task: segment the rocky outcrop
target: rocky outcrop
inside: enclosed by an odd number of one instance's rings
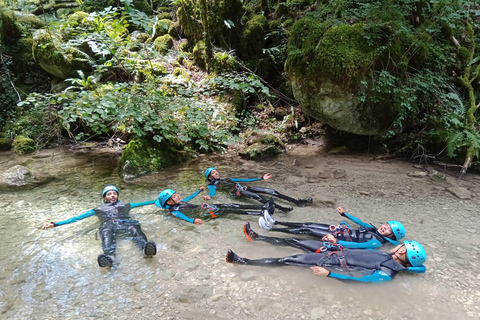
[[[13,44],[23,37],[29,37],[34,30],[42,28],[45,26],[44,22],[39,18],[35,15],[18,11],[15,11],[3,8],[0,8],[0,38],[8,44]]]

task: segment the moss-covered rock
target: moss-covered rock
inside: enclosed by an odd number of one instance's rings
[[[5,138],[0,138],[0,151],[6,151],[11,149],[11,145],[12,145],[9,139]]]
[[[4,41],[9,44],[14,44],[18,40],[23,37],[27,36],[31,36],[33,32],[37,29],[43,28],[45,25],[43,21],[35,15],[28,13],[6,9],[5,7],[0,7],[0,38]]]
[[[170,35],[166,34],[164,35],[159,37],[155,39],[154,46],[155,50],[164,55],[168,53],[168,50],[172,48],[173,46],[173,39]]]
[[[198,41],[193,49],[193,60],[195,64],[201,68],[205,68],[205,45],[204,41]]]
[[[174,23],[169,19],[163,19],[159,20],[155,23],[154,38],[156,38],[164,35],[168,33],[170,26]]]
[[[305,18],[296,22],[291,29],[291,36],[289,40],[290,52],[286,64],[286,69],[291,82],[294,95],[305,113],[317,119],[326,123],[336,129],[362,135],[380,135],[386,132],[395,117],[395,111],[388,105],[376,106],[371,104],[361,103],[359,98],[362,88],[360,84],[370,81],[369,69],[376,59],[375,52],[375,45],[367,41],[368,36],[362,24],[332,26],[326,23],[322,23],[312,18]]]
[[[12,144],[12,151],[18,155],[30,154],[31,153],[35,152],[37,149],[37,147],[34,140],[23,136],[16,136]]]
[[[275,156],[280,152],[279,148],[273,145],[267,145],[259,143],[255,143],[251,145],[243,148],[238,151],[239,155],[243,157],[247,158],[251,160],[256,160],[263,159]]]
[[[146,138],[136,138],[129,142],[120,160],[120,174],[122,178],[127,179],[135,177],[149,173],[156,172],[174,165],[189,159],[194,155],[192,151],[180,145],[176,146],[163,142],[159,144]]]
[[[236,71],[237,66],[237,62],[235,58],[226,52],[219,52],[214,55],[214,58],[212,62],[212,69],[217,73],[221,73],[232,72]]]
[[[241,52],[244,59],[248,59],[254,57],[260,53],[264,47],[265,39],[265,32],[268,28],[268,22],[266,18],[262,15],[254,15],[246,24],[241,36],[240,45]]]
[[[44,29],[40,29],[35,32],[33,38],[33,56],[37,63],[47,72],[59,78],[64,79],[77,76],[77,70],[82,70],[86,71],[90,70],[90,65],[85,60],[92,59],[79,49],[69,46],[65,47],[61,35]]]

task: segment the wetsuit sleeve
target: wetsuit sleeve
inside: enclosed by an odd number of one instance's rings
[[[341,274],[330,272],[328,276],[328,277],[343,280],[351,280],[363,282],[370,282],[374,283],[391,281],[393,279],[392,278],[382,271],[376,271],[376,272],[370,275],[365,276],[361,277],[358,278]]]
[[[259,178],[247,179],[243,179],[231,178],[229,179],[233,182],[251,182],[256,181],[263,180],[263,178]]]
[[[373,226],[369,224],[364,222],[357,218],[345,212],[343,215],[353,222],[361,226],[367,227],[371,227]]]
[[[70,218],[66,220],[61,221],[56,223],[54,223],[54,227],[56,227],[62,225],[73,223],[91,216],[95,215],[95,211],[93,209],[75,217]]]
[[[182,201],[187,202],[191,200],[197,196],[202,190],[199,189],[198,191],[194,193],[182,200]]]
[[[338,240],[338,244],[339,244],[346,248],[357,248],[370,249],[377,248],[382,246],[381,242],[375,239],[370,239],[369,241],[365,242],[354,242],[350,241]]]
[[[150,200],[152,201],[148,201],[136,203],[130,203],[132,209],[138,207],[149,205],[155,204],[155,201],[157,200]]]
[[[208,191],[208,195],[211,197],[215,196],[216,192],[216,186],[214,185],[207,185]]]
[[[191,223],[194,223],[194,219],[188,217],[179,211],[171,211],[172,214],[176,217],[182,219]]]

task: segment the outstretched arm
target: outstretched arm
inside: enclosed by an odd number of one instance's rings
[[[361,226],[367,227],[371,227],[373,226],[369,224],[362,221],[354,216],[351,215],[346,212],[345,211],[342,207],[338,207],[337,210],[338,213],[343,216],[347,218],[353,222]]]
[[[132,209],[138,207],[149,205],[155,204],[155,201],[157,200],[153,200],[149,201],[134,203],[130,203]]]
[[[86,218],[91,216],[95,215],[95,211],[93,209],[75,217],[70,218],[66,220],[61,221],[56,223],[52,222],[45,223],[42,228],[44,230],[54,227],[61,226],[59,225],[69,224]]]
[[[369,241],[365,242],[354,242],[350,241],[338,240],[338,244],[339,244],[346,248],[353,248],[372,249],[377,248],[382,246],[381,242],[375,239],[370,239]]]
[[[262,178],[245,179],[231,178],[230,180],[233,182],[251,182],[256,181],[263,180],[263,176]]]
[[[172,211],[171,213],[176,217],[184,220],[194,224],[203,224],[203,221],[200,219],[196,219],[190,218],[183,214],[182,212],[178,211]]]
[[[316,266],[317,267],[311,267],[312,271],[313,269],[314,274],[326,277],[334,278],[342,280],[351,280],[363,282],[370,282],[374,283],[391,281],[393,279],[382,271],[377,271],[370,275],[365,276],[361,277],[354,277],[336,273],[331,272],[322,267]]]
[[[204,190],[204,187],[203,186],[199,188],[199,190],[182,200],[182,201],[187,202],[191,200],[197,196],[198,194]]]

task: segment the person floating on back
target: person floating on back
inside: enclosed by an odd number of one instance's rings
[[[237,214],[263,216],[263,210],[273,212],[274,204],[273,198],[263,205],[244,205],[232,203],[230,204],[192,204],[188,202],[197,196],[200,192],[204,190],[204,187],[200,187],[199,190],[181,201],[181,195],[171,189],[163,190],[159,195],[155,203],[157,207],[167,209],[176,217],[194,224],[203,224],[203,220],[199,218],[191,218],[188,216],[196,216],[216,218],[220,215],[230,213]]]
[[[231,178],[221,179],[219,171],[214,167],[209,167],[205,172],[205,176],[209,184],[207,187],[209,192],[207,196],[203,196],[204,200],[209,200],[216,195],[217,188],[218,190],[228,190],[233,197],[242,196],[265,203],[269,200],[264,198],[259,194],[267,194],[293,203],[300,206],[313,202],[311,197],[305,199],[296,199],[282,194],[275,190],[270,188],[258,187],[243,186],[238,183],[243,182],[250,182],[271,179],[272,175],[270,173],[266,173],[262,178],[244,179]],[[291,207],[286,208],[276,204],[275,207],[283,211],[290,211],[294,209]]]
[[[305,234],[317,237],[323,240],[325,236],[333,236],[341,246],[352,248],[377,248],[387,243],[398,245],[400,240],[404,238],[406,233],[404,226],[398,221],[391,220],[377,228],[370,224],[366,223],[355,217],[345,212],[342,207],[338,207],[336,212],[361,226],[357,229],[352,229],[347,223],[343,222],[337,226],[325,224],[307,222],[305,223],[276,221],[268,212],[264,212],[264,217],[259,218],[259,224],[261,228],[266,230],[294,234]],[[295,239],[290,239],[290,243],[300,244]],[[270,240],[276,242],[272,239],[257,238],[267,242]],[[309,248],[318,244],[313,243],[308,243]],[[277,225],[286,226],[286,228],[282,228],[276,227]],[[287,241],[276,241],[278,243]],[[305,246],[307,244],[302,242]]]
[[[68,224],[96,215],[100,221],[101,225],[99,229],[99,233],[102,240],[102,246],[104,253],[99,255],[97,260],[100,267],[111,267],[115,261],[116,241],[115,236],[118,231],[128,232],[132,236],[133,240],[143,251],[144,257],[151,257],[157,254],[156,244],[152,241],[148,241],[146,236],[142,230],[139,222],[130,217],[130,210],[137,207],[154,204],[155,200],[137,203],[121,203],[119,200],[119,191],[114,185],[108,185],[103,189],[102,194],[104,201],[103,205],[88,211],[82,214],[72,218],[58,222],[48,222],[43,225],[43,230]]]
[[[293,266],[310,267],[316,275],[344,280],[351,280],[363,282],[371,282],[376,283],[390,281],[396,276],[399,271],[407,271],[415,273],[424,273],[426,270],[424,264],[428,258],[424,249],[417,241],[407,240],[401,244],[392,249],[389,253],[370,249],[344,248],[341,246],[325,242],[324,247],[319,253],[309,253],[279,258],[270,258],[253,260],[240,257],[231,250],[228,250],[226,257],[226,262],[236,264],[262,266]]]

